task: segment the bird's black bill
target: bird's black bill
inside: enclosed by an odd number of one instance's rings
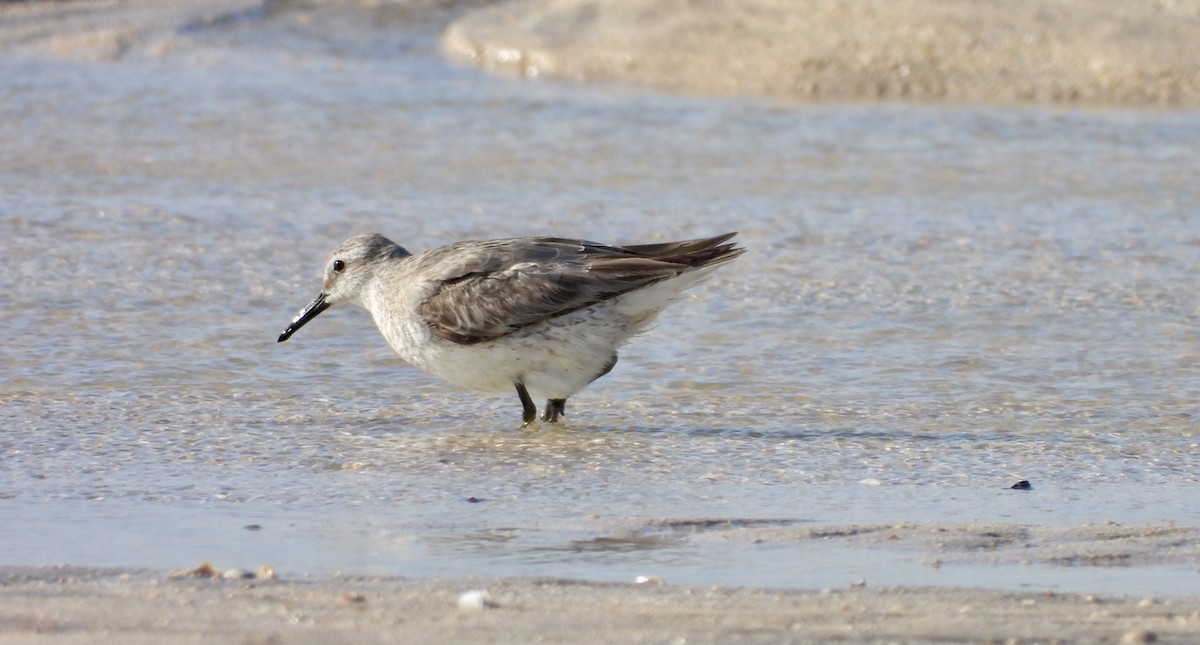
[[[287,328],[278,338],[277,342],[283,342],[292,336],[295,332],[330,306],[326,301],[326,293],[321,293],[298,314]]]

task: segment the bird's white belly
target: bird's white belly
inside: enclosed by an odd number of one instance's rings
[[[517,382],[523,383],[533,397],[553,399],[567,398],[585,387],[599,375],[610,361],[615,350],[638,330],[623,316],[619,315],[608,305],[583,310],[544,322],[492,341],[466,345],[455,343],[432,335],[425,329],[406,329],[400,336],[384,333],[394,349],[411,364],[465,388],[485,392],[511,392]]]

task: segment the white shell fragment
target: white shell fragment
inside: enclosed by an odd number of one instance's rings
[[[491,598],[489,593],[485,590],[473,590],[462,593],[458,598],[457,604],[460,609],[467,610],[481,610],[485,608],[494,608],[499,606]]]

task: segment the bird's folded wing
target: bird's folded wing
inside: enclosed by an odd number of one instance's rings
[[[496,339],[528,326],[581,309],[680,273],[686,267],[673,262],[638,256],[625,249],[575,240],[524,239],[447,246],[440,278],[432,293],[420,308],[421,315],[437,336],[461,344],[472,344]]]

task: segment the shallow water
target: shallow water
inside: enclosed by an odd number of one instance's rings
[[[1059,567],[1041,561],[930,566],[923,553],[809,540],[741,541],[744,527],[958,522],[1061,526],[1105,523],[1200,526],[1200,439],[1196,433],[1200,247],[1200,114],[894,106],[788,107],[754,102],[710,101],[489,77],[439,60],[433,36],[446,14],[344,8],[307,9],[276,3],[278,9],[180,29],[175,47],[106,64],[0,57],[0,288],[5,296],[0,405],[0,563],[184,567],[209,558],[226,567],[271,563],[285,573],[349,572],[409,575],[556,575],[613,581],[654,574],[676,583],[835,587],[864,577],[873,584],[963,584],[1139,593],[1196,593],[1200,576],[1190,559],[1125,567]],[[317,290],[325,255],[350,234],[378,230],[415,251],[459,239],[550,233],[617,242],[695,237],[736,229],[749,252],[663,316],[660,327],[625,348],[618,369],[570,401],[566,426],[520,429],[516,397],[477,397],[400,364],[362,311],[331,310],[284,345],[274,338]],[[1018,478],[1034,482],[1029,493],[1007,489]]]

